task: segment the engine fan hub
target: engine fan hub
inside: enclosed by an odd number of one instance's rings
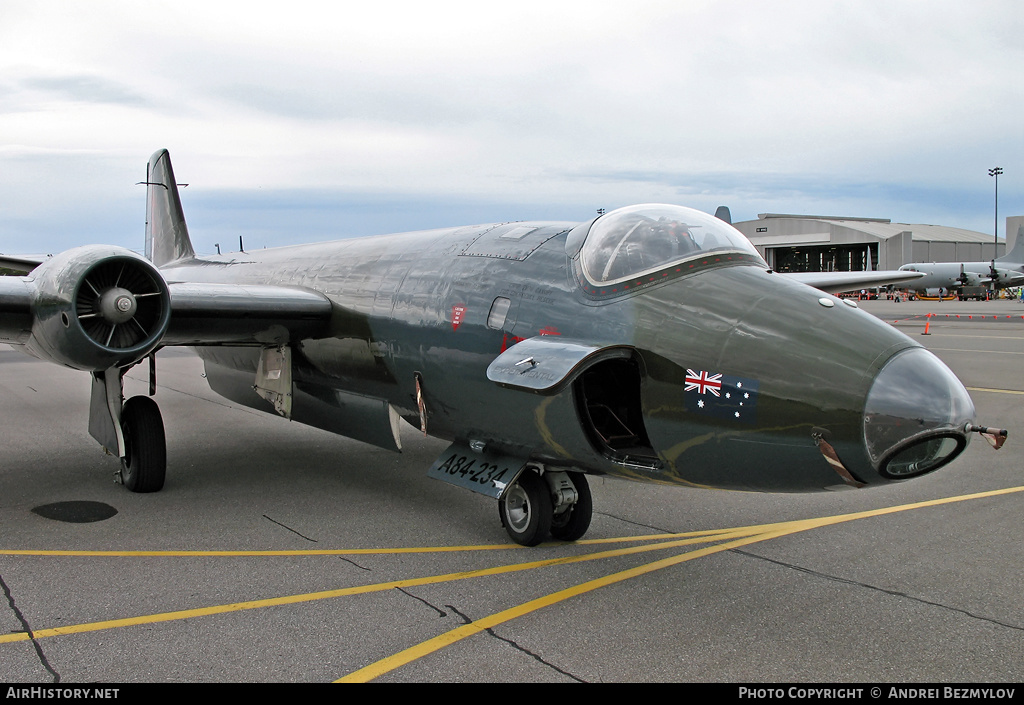
[[[128,290],[118,287],[112,287],[102,294],[99,301],[99,310],[104,320],[110,324],[117,325],[127,322],[135,315],[138,305],[135,296]]]

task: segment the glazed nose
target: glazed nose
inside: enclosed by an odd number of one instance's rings
[[[968,426],[974,422],[975,410],[971,398],[957,377],[932,353],[922,348],[913,348],[899,353],[885,364],[875,378],[866,400],[863,423],[864,439],[869,458],[877,471],[883,476],[892,479],[902,479],[924,474],[947,464],[965,448],[969,440]]]

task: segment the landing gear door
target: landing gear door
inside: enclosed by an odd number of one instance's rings
[[[484,449],[478,451],[463,443],[455,442],[436,460],[428,471],[428,476],[496,499],[500,498],[508,486],[514,482],[526,466],[525,460],[511,456],[489,453]]]
[[[123,374],[123,370],[113,367],[103,372],[94,372],[91,390],[89,432],[105,449],[119,457],[125,457],[125,444],[121,426],[121,412],[123,403],[121,378]]]
[[[259,395],[274,405],[275,411],[285,418],[291,419],[293,394],[292,383],[291,348],[287,346],[263,347],[259,360],[254,388]]]

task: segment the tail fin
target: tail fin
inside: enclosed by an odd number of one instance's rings
[[[730,209],[726,206],[719,206],[716,211],[715,217],[729,224],[732,224],[731,215]]]
[[[1016,264],[1024,263],[1024,223],[1018,227],[1016,239],[1012,250],[995,260],[995,262],[1004,262]]]
[[[191,258],[195,255],[189,236],[168,151],[164,148],[153,154],[147,165],[147,180],[146,256],[158,267],[185,258]]]

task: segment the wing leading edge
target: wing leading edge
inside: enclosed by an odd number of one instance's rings
[[[300,287],[198,283],[176,283],[168,285],[170,293],[171,318],[163,340],[163,345],[194,345],[243,344],[276,345],[308,338],[319,338],[329,335],[334,306],[326,296],[313,290]]]

